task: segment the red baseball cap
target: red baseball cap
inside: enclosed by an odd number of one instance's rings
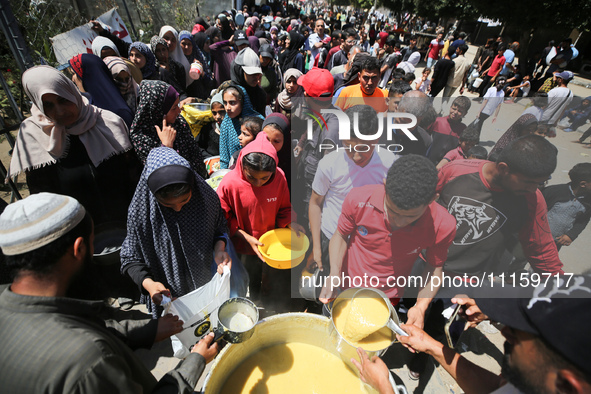
[[[297,84],[303,87],[308,96],[313,97],[323,97],[332,96],[334,89],[334,80],[332,75],[328,69],[313,68],[309,71],[297,79]]]

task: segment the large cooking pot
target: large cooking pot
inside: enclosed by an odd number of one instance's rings
[[[375,293],[377,297],[382,298],[390,310],[390,317],[397,325],[401,325],[396,312],[390,302],[386,294],[381,291],[376,289],[358,288],[350,288],[340,293],[338,297],[331,303],[325,305],[325,309],[330,317],[329,336],[341,358],[350,368],[355,369],[355,367],[350,360],[354,358],[358,360],[358,356],[356,350],[356,346],[345,339],[336,327],[333,314],[333,310],[339,303],[359,295],[360,293],[371,292]],[[396,337],[392,332],[392,340],[387,346],[381,349],[372,351],[365,349],[370,359],[374,356],[382,356],[392,344],[396,343]]]
[[[324,316],[307,313],[288,313],[271,316],[262,320],[255,326],[255,333],[249,340],[239,344],[226,346],[211,364],[211,369],[204,382],[203,390],[204,394],[218,394],[225,383],[230,379],[235,369],[251,356],[264,348],[278,344],[296,342],[308,344],[322,348],[335,355],[339,355],[328,333],[330,325],[330,320]],[[408,394],[404,386],[396,386],[395,392],[399,394]],[[310,360],[310,374],[314,371],[314,360]],[[354,368],[354,372],[359,375],[358,370]]]

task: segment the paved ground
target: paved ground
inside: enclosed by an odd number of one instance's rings
[[[421,393],[457,393],[462,392],[450,376],[440,367],[436,368],[432,366],[418,381],[411,381],[408,376],[408,370],[405,364],[410,353],[400,345],[393,345],[383,358],[393,372],[406,386],[410,392]],[[498,333],[491,334],[480,328],[469,330],[462,338],[465,347],[471,349],[463,354],[483,367],[495,372],[500,372],[499,364],[502,357],[502,350],[503,337]],[[577,163],[590,161],[591,145],[581,145],[572,142],[580,137],[580,132],[566,133],[559,130],[557,137],[550,141],[558,147],[558,167],[549,184],[568,183],[568,170]],[[590,268],[588,256],[591,255],[591,228],[588,227],[572,245],[561,249],[560,256],[565,265],[565,270],[576,273],[582,273]],[[490,118],[484,125],[481,144],[490,150],[498,138],[502,135],[525,108],[525,102],[515,104],[503,104],[498,121],[492,126]],[[149,351],[141,350],[137,353],[157,378],[176,366],[178,360],[173,357],[169,340],[156,345]],[[574,84],[568,85],[578,96],[585,97],[591,95],[591,89],[586,88],[591,82],[577,76]],[[0,158],[7,168],[9,163],[7,142],[3,141],[0,145]],[[475,118],[480,106],[474,103],[466,118],[467,123]],[[8,187],[2,186],[0,190],[0,197],[8,201],[9,197]],[[467,57],[472,60],[477,47],[471,46]],[[19,185],[24,186],[24,177],[20,176]],[[135,309],[146,312],[143,306],[138,305]],[[423,69],[419,67],[416,72],[417,78]],[[203,376],[197,387],[198,390],[202,387]],[[442,113],[447,114],[448,107],[444,107]],[[440,110],[440,104],[436,102],[436,109]],[[27,191],[23,189],[23,195],[28,195]],[[466,94],[471,98],[476,95]],[[586,130],[589,124],[581,129]]]

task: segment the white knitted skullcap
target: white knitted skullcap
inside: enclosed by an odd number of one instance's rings
[[[5,255],[16,255],[35,250],[50,243],[59,238],[77,226],[85,216],[85,209],[75,198],[51,193],[37,193],[7,206],[5,210],[0,217],[0,247]]]

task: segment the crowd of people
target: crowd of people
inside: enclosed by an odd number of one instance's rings
[[[411,335],[399,340],[416,353],[408,364],[412,378],[423,374],[430,354],[456,378],[465,391],[494,390],[502,383],[436,342],[443,340],[444,311],[459,302],[506,324],[503,334],[517,351],[522,337],[535,335],[552,367],[572,372],[559,383],[584,393],[591,383],[588,367],[574,348],[556,345],[554,337],[562,332],[545,329],[543,323],[559,315],[538,305],[539,315],[517,308],[509,317],[484,303],[474,289],[474,278],[484,278],[478,287],[490,291],[502,273],[559,277],[572,269],[558,257],[561,247],[569,246],[585,228],[591,217],[591,163],[579,163],[569,170],[570,183],[545,187],[557,166],[558,149],[549,140],[560,126],[567,132],[583,127],[591,115],[591,96],[578,103],[568,85],[574,73],[564,69],[573,57],[572,41],[562,40],[553,58],[533,65],[535,72],[524,74],[515,62],[520,43],[490,38],[470,61],[467,34],[426,23],[419,30],[433,34],[429,45],[419,46],[409,27],[420,25],[415,18],[394,26],[385,14],[317,7],[305,9],[282,3],[231,10],[212,17],[199,17],[182,31],[164,25],[148,42],[125,43],[99,22],[91,21],[97,35],[90,52],[73,56],[65,73],[49,66],[35,66],[22,74],[23,89],[31,102],[30,116],[21,124],[8,176],[24,173],[31,196],[6,208],[0,219],[3,283],[13,283],[0,295],[1,341],[10,345],[11,356],[0,361],[0,381],[12,392],[193,390],[206,362],[218,352],[209,335],[192,349],[193,354],[157,383],[130,349],[149,345],[181,331],[183,322],[163,313],[162,299],[180,297],[206,284],[227,266],[251,300],[273,312],[314,310],[318,306],[294,296],[302,269],[318,269],[324,280],[317,290],[317,300],[328,304],[342,288],[341,278],[376,277],[378,286],[407,320],[402,327]],[[90,270],[95,227],[114,222],[126,222],[127,235],[121,247],[121,275],[135,290],[134,302],[145,303],[154,320],[130,325],[114,323],[104,305],[72,298],[89,298],[97,270]],[[259,238],[270,229],[291,228],[297,237],[307,234],[312,242],[305,263],[291,270],[277,270],[264,263]],[[479,144],[482,129],[495,122],[503,104],[533,96],[532,102],[489,150]],[[362,378],[383,392],[387,375],[377,359],[371,360],[360,350],[359,366]],[[503,377],[524,392],[537,392],[524,369]],[[226,173],[215,189],[208,181],[212,157]],[[465,119],[473,103],[463,91],[477,92],[482,97],[476,119]],[[390,278],[421,275],[429,280],[421,285],[391,284]],[[439,117],[432,98],[442,96],[449,109]],[[48,359],[33,366],[28,361],[38,352]],[[53,361],[51,374],[33,375]],[[36,340],[50,332],[52,347]],[[477,323],[485,318],[479,312],[466,315]],[[27,332],[25,341],[16,340],[21,325]],[[427,62],[420,76],[416,78],[419,61]],[[340,130],[344,118],[351,129]],[[103,298],[123,295],[101,292]],[[591,129],[577,141],[583,143]]]

